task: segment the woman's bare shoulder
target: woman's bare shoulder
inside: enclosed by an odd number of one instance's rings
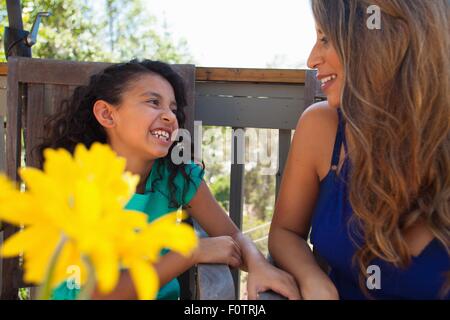
[[[302,144],[303,146],[302,150],[306,151],[307,149],[308,156],[314,163],[318,175],[321,179],[328,172],[330,164],[338,122],[338,117],[336,108],[330,107],[326,101],[322,101],[314,104],[308,107],[302,114],[297,124],[296,133],[294,137],[293,144]]]
[[[303,124],[306,122],[311,126],[320,126],[320,128],[328,127],[326,126],[331,125],[337,126],[338,119],[337,112],[336,108],[330,107],[327,101],[322,101],[313,104],[305,109],[301,116],[297,125],[298,128],[299,124]]]

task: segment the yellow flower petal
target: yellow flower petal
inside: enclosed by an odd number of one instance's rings
[[[77,281],[80,286],[86,282],[87,278],[87,269],[85,264],[82,260],[81,254],[80,253],[73,241],[68,241],[62,250],[55,269],[51,285],[53,289],[55,287],[65,280],[69,278],[73,280]]]
[[[58,233],[55,233],[53,229],[48,228],[36,227],[29,227],[21,231],[16,233],[10,237],[6,240],[1,248],[1,255],[4,257],[11,257],[16,256],[31,249],[42,249],[40,248],[36,248],[36,242],[41,243],[44,238],[47,245],[56,247],[56,242],[50,243],[53,240],[58,238]]]
[[[40,246],[38,250],[28,250],[24,252],[24,271],[25,269],[24,280],[27,282],[39,284],[43,282],[48,271],[49,265],[52,258],[54,254],[56,248],[60,240],[60,235],[54,233],[46,235],[46,242],[42,241]]]
[[[74,204],[74,209],[80,222],[87,226],[92,226],[101,218],[102,208],[101,209],[102,204],[99,197],[99,191],[96,185],[89,181],[82,180],[77,182],[75,187]]]
[[[177,223],[177,213],[172,213],[154,221],[151,225],[142,232],[142,240],[144,243],[148,243],[152,241],[160,246],[180,253],[187,256],[197,247],[198,239],[192,227],[184,223]]]
[[[92,263],[95,269],[95,273],[98,285],[99,291],[103,293],[108,293],[112,291],[116,286],[119,278],[119,260],[117,254],[114,250],[113,246],[109,244],[103,243],[91,257]]]
[[[132,265],[129,271],[133,281],[139,300],[148,300],[155,299],[159,286],[159,278],[154,268],[148,263],[140,260],[136,260]]]

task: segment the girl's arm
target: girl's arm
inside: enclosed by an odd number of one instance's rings
[[[329,299],[338,298],[337,292],[333,284],[326,274],[319,267],[307,242],[312,215],[319,191],[319,177],[317,167],[318,160],[324,158],[324,146],[327,140],[322,138],[326,130],[333,132],[337,127],[337,121],[333,119],[335,111],[323,106],[314,106],[305,111],[299,121],[293,138],[282,180],[269,235],[269,250],[273,258],[280,267],[293,275],[299,285],[302,298],[309,299]]]
[[[154,265],[160,280],[159,286],[163,286],[173,279],[177,277],[196,264],[203,263],[220,263],[227,264],[233,267],[238,267],[242,264],[239,249],[234,240],[228,236],[223,236],[219,237],[199,239],[198,247],[190,257],[186,257],[174,252],[169,252],[160,258],[160,260]],[[120,278],[116,287],[112,292],[106,295],[102,295],[98,290],[95,291],[92,298],[95,299],[116,300],[137,299],[137,294],[129,272],[126,270],[121,272]]]

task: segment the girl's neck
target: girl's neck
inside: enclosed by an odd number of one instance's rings
[[[136,193],[144,193],[145,189],[146,182],[149,176],[155,160],[139,159],[118,154],[126,159],[126,171],[128,171],[135,175],[139,175],[139,182],[136,188]]]
[[[145,189],[145,185],[151,171],[153,165],[156,159],[149,160],[149,159],[140,158],[135,156],[129,156],[132,155],[136,155],[136,153],[123,146],[111,142],[113,141],[108,141],[112,148],[117,154],[117,155],[126,159],[126,171],[128,171],[135,175],[139,175],[139,182],[136,188],[136,193],[144,193]]]

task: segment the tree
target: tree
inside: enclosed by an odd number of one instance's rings
[[[146,14],[146,9],[141,0],[126,1],[120,0],[105,0],[105,17],[102,30],[104,33],[107,29],[108,34],[104,34],[102,38],[106,39],[110,50],[113,54],[112,60],[128,60],[136,56],[143,56],[157,60],[163,60],[172,63],[188,63],[194,61],[187,48],[187,42],[182,39],[176,43],[172,40],[166,21],[159,25],[158,20],[153,16]]]
[[[175,43],[172,39],[166,24],[160,27],[156,18],[148,14],[142,4],[141,0],[105,0],[101,2],[91,2],[84,0],[22,0],[24,26],[24,30],[29,30],[38,11],[50,11],[53,16],[43,19],[38,37],[38,42],[33,48],[33,57],[86,61],[109,61],[113,62],[128,60],[134,57],[162,60],[172,63],[191,62],[193,59],[189,53],[186,42],[182,40]],[[0,15],[1,33],[0,40],[3,40],[4,25],[7,25],[6,0],[0,0]],[[5,61],[3,46],[0,50],[0,60]]]

